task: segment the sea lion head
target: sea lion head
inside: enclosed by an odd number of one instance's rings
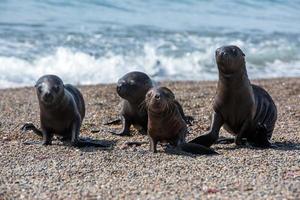
[[[168,112],[171,108],[171,107],[174,103],[175,99],[175,96],[173,92],[169,89],[165,87],[155,87],[148,91],[145,98],[146,106],[148,109],[148,111],[159,114],[160,113]]]
[[[38,79],[35,86],[39,102],[46,106],[49,106],[54,105],[60,101],[64,95],[64,86],[63,82],[58,76],[54,75],[45,75]]]
[[[216,50],[215,54],[216,60],[218,66],[219,72],[220,72],[227,75],[234,74],[237,72],[241,72],[240,71],[245,69],[245,55],[239,47],[231,45],[232,46],[224,46],[217,49]]]
[[[151,80],[148,75],[144,73],[135,71],[126,74],[121,78],[118,81],[116,90],[117,90],[118,95],[124,99],[128,100],[130,102],[136,102],[143,101],[147,92],[153,85]]]

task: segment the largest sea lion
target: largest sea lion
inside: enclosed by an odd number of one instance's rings
[[[269,141],[272,135],[277,117],[277,109],[270,95],[261,87],[251,84],[248,78],[245,61],[245,56],[241,49],[236,46],[225,46],[217,49],[215,53],[219,74],[219,78],[216,95],[213,106],[214,112],[212,116],[212,121],[210,129],[207,133],[189,142],[207,146],[208,147],[215,143],[219,137],[219,131],[222,126],[230,133],[234,135],[236,145],[242,145],[245,138],[251,145],[262,147],[270,147],[270,142]]]
[[[51,145],[52,143],[53,134],[57,135],[64,141],[70,141],[72,146],[79,147],[91,146],[102,147],[107,147],[107,146],[92,140],[86,140],[79,138],[80,128],[85,115],[85,103],[82,95],[78,89],[73,86],[69,84],[64,85],[63,81],[57,76],[52,75],[44,75],[37,81],[35,86],[40,108],[40,118],[41,130],[37,129],[32,123],[26,123],[22,128],[23,131],[32,130],[38,135],[43,137],[42,145]]]
[[[174,93],[169,89],[165,87],[155,87],[150,90],[147,94],[145,99],[148,115],[148,134],[150,141],[150,150],[155,153],[157,151],[156,147],[158,142],[170,144],[178,150],[182,150],[190,153],[199,154],[215,154],[215,151],[207,147],[197,144],[186,143],[186,136],[188,132],[186,123],[180,111],[181,107],[179,103],[175,98]]]
[[[118,133],[114,133],[121,136],[126,136],[130,135],[130,129],[131,125],[138,126],[142,128],[142,133],[147,133],[147,124],[148,118],[147,111],[144,105],[145,96],[148,91],[154,86],[153,82],[148,75],[142,72],[134,71],[126,74],[118,80],[117,87],[116,86],[117,93],[122,99],[121,103],[122,105],[121,112],[120,112],[122,124],[122,130]],[[186,122],[190,124],[193,118],[189,116],[185,116],[182,108],[179,104],[178,106],[181,114]]]

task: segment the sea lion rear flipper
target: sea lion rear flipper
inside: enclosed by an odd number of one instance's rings
[[[219,154],[217,152],[212,149],[208,147],[206,147],[202,145],[190,143],[185,143],[178,146],[180,149],[180,150],[190,153],[202,155]]]
[[[190,116],[185,116],[185,119],[184,119],[187,124],[191,126],[193,125],[194,117]]]
[[[41,137],[43,136],[42,131],[36,128],[34,124],[30,122],[25,123],[23,126],[22,126],[20,130],[22,131],[22,133],[32,130],[34,133]]]
[[[207,133],[196,138],[188,142],[189,143],[199,144],[204,146],[209,147],[214,144],[218,140],[219,136],[219,131],[222,125],[223,125],[223,121],[222,117],[219,113],[215,112],[214,112],[212,116],[212,120],[210,129]]]
[[[139,141],[141,142],[135,141],[130,141],[132,142],[128,141],[124,143],[124,145],[129,146],[140,146],[144,144],[145,144],[149,143],[145,141]]]
[[[211,135],[210,133],[206,133],[206,134],[200,136],[188,142],[188,143],[193,144],[197,144],[202,145],[208,147],[209,147],[215,143],[216,141]]]
[[[120,136],[130,136],[130,128],[131,124],[130,121],[123,116],[121,117],[122,125],[122,129],[119,133],[113,132],[111,132],[112,134]]]
[[[256,133],[252,136],[254,137],[249,138],[248,141],[252,146],[262,148],[270,148],[271,146],[271,144],[268,139],[267,132],[268,131],[267,128],[266,124],[263,124],[259,122],[258,123],[256,127]]]
[[[235,138],[231,138],[221,137],[217,140],[216,144],[231,144],[235,142]]]

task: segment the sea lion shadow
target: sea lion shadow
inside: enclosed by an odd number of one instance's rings
[[[84,137],[85,138],[80,138],[90,142],[91,142],[95,144],[103,145],[103,147],[95,146],[79,147],[75,147],[71,145],[70,141],[65,141],[57,140],[50,146],[66,146],[68,147],[77,149],[84,152],[90,152],[108,150],[113,150],[113,147],[116,145],[117,141],[115,140],[97,140]],[[42,145],[42,142],[40,141],[24,141],[23,144],[26,145]]]
[[[252,146],[248,144],[245,145],[241,145],[237,146],[238,145],[231,146],[227,147],[229,146],[224,147],[222,146],[223,147],[220,146],[214,148],[218,149],[227,150],[231,150],[246,149],[265,149],[263,148]]]
[[[79,137],[84,140],[92,143],[98,145],[103,145],[103,147],[98,146],[94,146],[80,147],[74,147],[83,152],[87,152],[104,151],[108,151],[113,150],[115,145],[116,145],[117,141],[118,140],[106,140],[102,139],[102,140],[87,138],[89,137]]]
[[[282,141],[284,142],[275,142],[270,145],[272,145],[271,148],[275,150],[286,151],[296,150],[300,150],[300,143],[298,142],[286,141]]]
[[[250,144],[249,144],[238,146],[222,147],[219,146],[215,148],[217,149],[229,150],[246,149],[260,150],[267,149],[271,149],[281,151],[287,151],[296,150],[300,150],[300,143],[296,143],[289,141],[286,141],[282,142],[273,142],[270,147],[266,147],[266,148],[254,146]]]
[[[215,154],[197,154],[189,153],[184,151],[169,147],[165,147],[167,148],[164,148],[164,152],[168,154],[173,155],[185,156],[193,158],[196,158],[200,156],[205,156],[207,157],[216,156],[220,154],[216,152]]]

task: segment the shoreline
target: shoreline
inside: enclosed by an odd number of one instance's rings
[[[126,198],[155,199],[191,199],[195,198],[208,199],[214,198],[219,199],[229,198],[242,199],[246,198],[253,199],[270,199],[277,198],[296,199],[300,197],[300,91],[300,77],[292,78],[257,79],[251,80],[252,83],[263,86],[273,98],[278,110],[278,118],[271,142],[278,147],[270,149],[258,149],[250,147],[238,148],[233,144],[227,145],[212,145],[219,155],[215,156],[196,156],[188,154],[172,154],[159,147],[157,155],[149,152],[149,144],[145,144],[139,147],[123,148],[126,141],[147,141],[147,136],[141,135],[132,127],[132,137],[120,137],[109,134],[107,130],[119,130],[121,125],[104,126],[103,123],[117,117],[120,100],[115,91],[115,84],[84,85],[79,87],[85,99],[86,105],[86,115],[81,128],[81,136],[101,140],[113,144],[113,150],[102,150],[94,148],[75,149],[64,145],[55,139],[52,146],[45,147],[35,143],[41,139],[30,132],[22,135],[19,130],[24,122],[30,121],[39,126],[39,110],[35,92],[33,87],[28,87],[9,89],[1,89],[0,102],[0,198],[51,199],[79,199],[83,198],[114,199]],[[203,133],[209,128],[212,103],[215,93],[216,81],[162,81],[162,85],[169,87],[182,105],[186,114],[195,117],[195,122],[189,128],[190,133],[186,140],[194,138]],[[222,130],[220,136],[231,136]],[[91,132],[96,129],[100,131],[96,133]],[[33,142],[26,146],[24,142]]]
[[[166,79],[166,80],[155,81],[155,82],[160,84],[161,83],[200,83],[213,82],[217,82],[218,80],[219,79],[209,80],[170,80]],[[252,79],[249,77],[251,82],[254,81],[261,81],[276,80],[295,79],[299,79],[300,77],[296,76],[290,76],[286,77],[280,77],[262,78],[256,78]],[[116,84],[117,80],[115,83],[102,83],[84,84],[72,84],[78,87],[86,87],[103,86],[112,85]],[[9,87],[1,88],[0,86],[0,91],[10,90],[19,89],[30,88],[34,86],[26,86]],[[68,83],[67,81],[66,83]]]

